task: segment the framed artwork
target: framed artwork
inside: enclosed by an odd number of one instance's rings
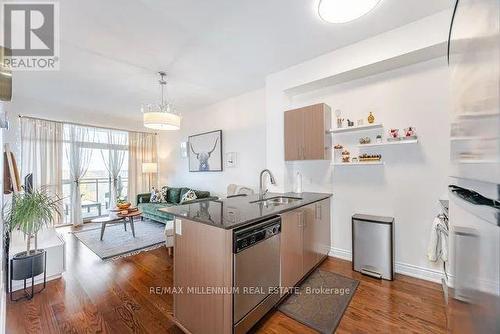
[[[213,131],[190,136],[188,138],[189,172],[215,172],[222,171],[223,167],[222,148],[222,130],[216,130],[218,131]]]

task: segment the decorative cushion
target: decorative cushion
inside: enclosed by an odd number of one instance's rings
[[[162,199],[164,203],[168,201],[168,186],[163,186],[160,191],[162,196]]]
[[[188,190],[182,197],[180,203],[181,204],[185,202],[190,201],[197,199],[197,197],[194,191],[192,190]]]
[[[154,188],[153,188],[151,193],[150,202],[151,203],[161,203],[162,201],[162,197],[161,192]]]
[[[181,197],[181,188],[178,188],[168,187],[166,200],[168,203],[179,204]]]
[[[202,191],[194,190],[195,193],[197,198],[201,199],[204,198],[210,197],[210,192],[208,191]]]

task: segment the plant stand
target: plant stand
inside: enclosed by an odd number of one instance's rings
[[[15,255],[10,261],[10,270],[9,289],[11,301],[18,301],[25,298],[29,300],[32,299],[35,293],[34,289],[35,282],[34,281],[35,276],[37,276],[43,273],[43,288],[36,292],[38,293],[44,290],[46,286],[46,251],[43,249],[39,249],[29,253],[22,252]],[[13,280],[23,280],[24,282],[23,296],[14,300],[13,297],[12,284]],[[26,280],[31,278],[31,292],[30,294],[26,288]]]

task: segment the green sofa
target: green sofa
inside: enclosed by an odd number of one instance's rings
[[[181,188],[167,187],[167,196],[164,198],[165,202],[157,203],[150,203],[151,193],[137,194],[137,205],[142,214],[143,217],[166,224],[169,221],[173,220],[173,216],[167,213],[158,210],[158,209],[168,207],[180,205],[180,201],[182,197],[187,191],[192,190],[189,188]],[[218,199],[218,197],[210,196],[210,192],[191,189],[195,192],[197,199],[191,201],[187,201],[181,204],[187,204]]]

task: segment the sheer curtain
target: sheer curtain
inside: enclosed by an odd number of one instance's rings
[[[101,154],[106,167],[110,175],[111,179],[110,209],[116,208],[116,200],[118,196],[118,180],[121,169],[123,164],[126,151],[128,149],[127,145],[128,133],[124,132],[117,131],[111,130],[107,130],[107,139],[110,146],[108,155],[109,159],[105,159],[104,152],[105,151],[101,150]]]
[[[142,162],[153,162],[157,163],[158,160],[157,155],[157,135],[152,133],[129,132],[129,171],[128,194],[128,200],[133,203],[135,203],[136,195],[140,193],[148,192],[149,177],[150,176],[142,173]],[[156,179],[157,175],[152,175],[152,185],[157,184]]]
[[[46,187],[49,191],[61,198],[63,197],[62,182],[63,141],[63,124],[61,123],[25,117],[20,118],[21,140],[21,178],[33,172],[33,185],[36,190],[42,187]],[[58,224],[62,222],[63,217],[57,217],[54,224]],[[60,212],[63,212],[62,207],[62,201],[60,201]]]
[[[84,143],[94,142],[95,130],[92,128],[67,124],[64,128],[64,138],[69,144],[66,150],[66,155],[69,162],[69,170],[71,185],[71,216],[70,218],[74,226],[77,226],[83,224],[81,205],[80,180],[85,174],[89,166],[92,155],[92,150],[85,146]]]

